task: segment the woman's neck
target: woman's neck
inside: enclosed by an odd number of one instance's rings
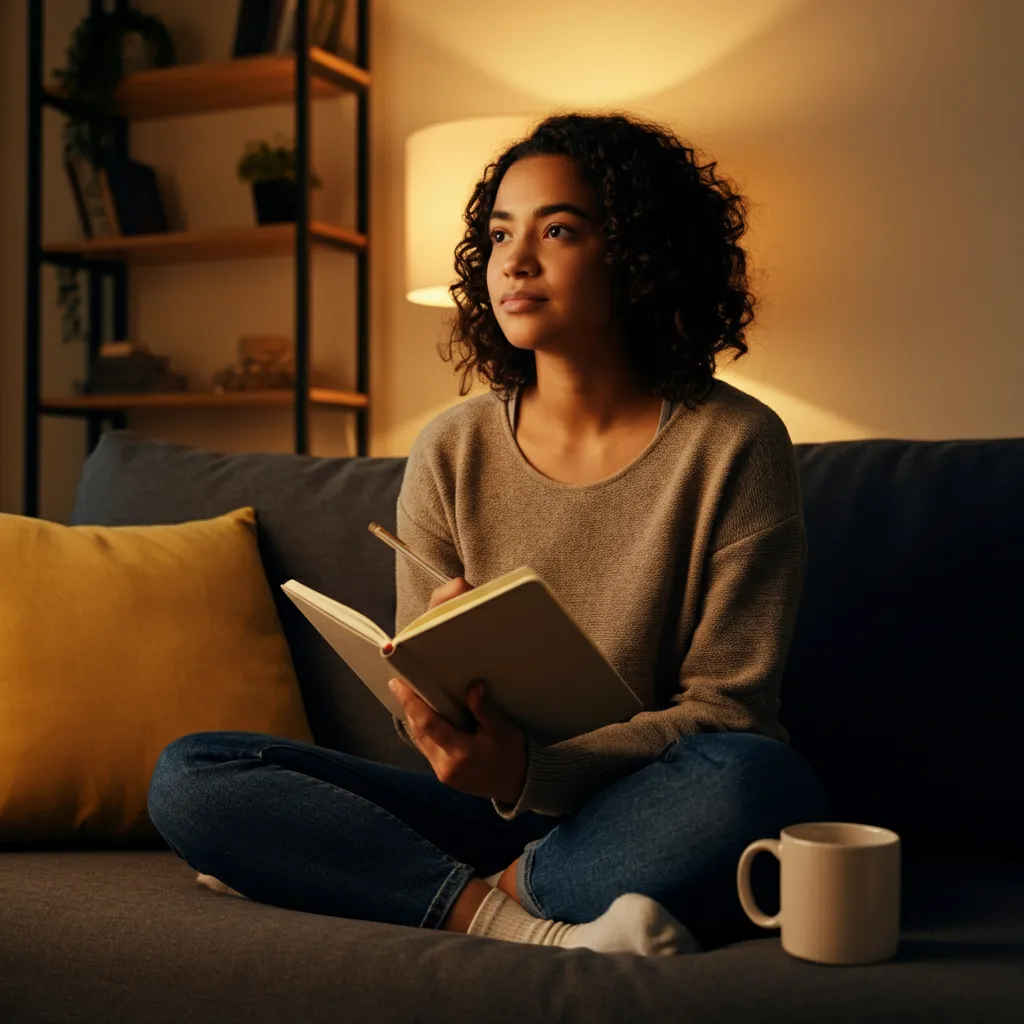
[[[540,379],[523,387],[519,395],[519,406],[529,405],[532,419],[548,432],[565,436],[597,438],[631,428],[661,413],[662,401],[651,385],[645,386],[635,379],[621,377],[606,383],[551,381]]]

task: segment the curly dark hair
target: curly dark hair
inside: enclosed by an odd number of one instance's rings
[[[511,164],[533,154],[570,156],[597,196],[600,226],[631,363],[645,379],[655,381],[654,393],[671,400],[683,400],[689,409],[711,384],[717,353],[733,347],[741,358],[749,350],[743,338],[759,301],[749,288],[746,253],[738,243],[745,230],[748,202],[729,179],[715,173],[717,165],[661,124],[633,114],[588,115],[579,112],[550,115],[486,167],[463,213],[468,228],[455,250],[455,268],[460,280],[448,288],[457,308],[443,360],[454,360],[453,347],[462,346],[460,396],[468,393],[467,379],[473,371],[507,397],[514,387],[536,382],[536,354],[509,344],[492,310],[487,285],[487,266],[492,246],[488,224],[500,183]]]

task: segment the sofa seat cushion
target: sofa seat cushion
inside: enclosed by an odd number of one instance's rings
[[[994,1024],[1024,1019],[1024,865],[1019,860],[934,858],[903,862],[903,936],[897,958],[875,966],[833,967],[798,961],[782,951],[777,931],[707,952],[679,957],[645,958],[514,944],[496,940],[291,911],[212,891],[196,883],[194,871],[171,851],[0,851],[0,891],[3,901],[0,947],[0,1020],[144,1020],[156,1023],[231,1020],[336,1024],[338,1020],[519,1024],[526,1020],[600,1022],[743,1021],[983,1021]]]

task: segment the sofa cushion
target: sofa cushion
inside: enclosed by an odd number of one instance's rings
[[[394,551],[368,532],[368,524],[375,520],[394,533],[397,497],[404,470],[405,458],[325,458],[284,453],[220,453],[139,437],[130,431],[105,432],[83,467],[70,522],[115,525],[176,522],[217,515],[244,504],[256,509],[260,555],[290,649],[315,743],[383,762],[428,769],[426,760],[396,735],[390,715],[280,589],[280,584],[292,577],[362,612],[390,634],[395,627]]]
[[[0,1021],[145,1021],[153,1024],[216,1021],[334,1023],[340,1020],[509,1024],[537,1021],[589,1024],[694,1021],[716,1024],[763,1024],[767,1022],[1020,1022],[1024,1015],[1024,876],[1020,861],[939,858],[905,862],[901,943],[895,959],[874,965],[833,967],[796,960],[781,949],[778,931],[752,930],[753,938],[706,952],[675,957],[649,957],[537,946],[284,909],[212,891],[196,883],[195,872],[171,851],[4,853],[0,857],[4,928],[0,932]]]
[[[293,668],[258,555],[253,509],[242,508],[215,518],[175,525],[127,527],[69,526],[30,517],[0,514],[0,805],[0,840],[44,843],[71,837],[160,838],[146,811],[152,768],[166,745],[185,733],[232,728],[272,733],[312,741]]]

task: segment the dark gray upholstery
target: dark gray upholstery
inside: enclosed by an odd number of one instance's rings
[[[538,948],[284,910],[204,889],[188,866],[165,847],[0,851],[0,1020],[166,1021],[517,1021],[1016,1021],[1024,1020],[1024,845],[1016,741],[1024,708],[1017,623],[1024,570],[1024,439],[945,442],[883,440],[797,445],[811,561],[783,687],[782,721],[826,785],[837,818],[890,826],[904,837],[902,942],[896,960],[867,967],[833,968],[799,962],[783,952],[776,932],[689,957],[650,959]],[[251,504],[257,509],[263,563],[273,588],[291,575],[363,611],[389,631],[394,625],[394,555],[365,529],[372,519],[392,529],[404,458],[324,459],[283,454],[220,455],[116,432],[106,434],[84,467],[72,522],[118,525],[185,521]],[[426,763],[395,737],[387,714],[282,595],[278,602],[316,742],[380,760],[423,767]]]
[[[908,1024],[920,1021],[989,1024],[1018,1024],[1024,1017],[1024,882],[1019,863],[959,859],[904,865],[904,927],[897,959],[866,967],[833,967],[797,961],[782,950],[776,933],[689,957],[647,958],[530,946],[291,911],[208,890],[195,882],[195,873],[170,851],[0,853],[0,1019],[7,1024],[35,1021],[152,1024],[249,1022],[511,1024],[546,1021],[588,1024],[794,1022],[810,1024]]]
[[[256,507],[261,556],[291,650],[313,736],[318,744],[384,762],[427,768],[427,761],[399,739],[385,710],[279,588],[291,577],[361,611],[390,634],[395,624],[394,552],[367,531],[372,520],[395,532],[397,499],[405,463],[405,458],[330,459],[279,453],[221,454],[162,442],[133,439],[129,432],[106,433],[84,467],[70,522],[109,525],[172,523],[215,516],[245,505]]]

